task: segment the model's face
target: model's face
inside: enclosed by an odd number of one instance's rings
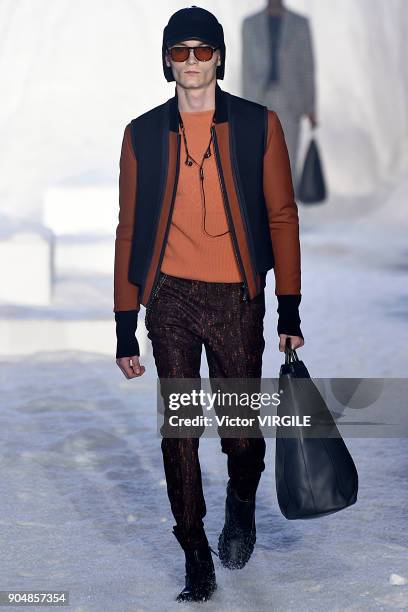
[[[190,54],[187,60],[178,62],[172,60],[168,52],[166,54],[165,59],[167,67],[171,67],[175,81],[182,87],[188,89],[198,89],[209,85],[212,81],[216,79],[216,67],[221,65],[220,49],[215,50],[211,59],[207,61],[200,61],[196,59],[193,50],[190,50]],[[185,40],[172,45],[171,47],[178,47],[187,46],[191,47],[202,46],[214,46],[199,40]]]

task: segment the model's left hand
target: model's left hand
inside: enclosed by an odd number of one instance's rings
[[[304,340],[302,337],[298,336],[293,336],[285,334],[280,334],[279,336],[280,340],[279,345],[279,351],[284,352],[285,350],[286,340],[288,337],[291,338],[291,347],[292,349],[296,349],[304,345]]]

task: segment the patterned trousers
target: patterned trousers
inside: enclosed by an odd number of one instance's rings
[[[262,357],[265,346],[264,335],[265,296],[264,290],[253,300],[244,300],[243,283],[225,283],[194,280],[169,275],[161,272],[156,293],[146,312],[145,325],[152,344],[153,354],[159,379],[174,378],[200,379],[201,352],[204,344],[209,370],[209,378],[251,378],[260,380],[262,375]],[[203,518],[206,514],[206,506],[203,494],[200,463],[198,453],[199,437],[172,438],[163,436],[161,444],[169,501],[176,524],[173,529],[186,546],[195,546],[207,541],[204,530]],[[221,437],[221,449],[227,456],[227,468],[231,483],[241,498],[246,499],[255,495],[264,467],[266,445],[260,429],[258,437]]]

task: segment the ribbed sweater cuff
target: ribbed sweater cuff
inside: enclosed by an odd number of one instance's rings
[[[117,343],[116,358],[136,356],[140,356],[140,350],[138,341],[135,335],[137,327],[138,317],[138,310],[131,310],[127,311],[119,311],[115,312],[116,330]]]
[[[303,337],[300,327],[301,320],[299,314],[299,307],[301,300],[301,295],[277,295],[278,303],[278,307],[277,311],[279,315],[277,328],[278,334],[284,334]]]

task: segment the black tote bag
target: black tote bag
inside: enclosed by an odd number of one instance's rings
[[[276,436],[275,477],[278,502],[282,514],[289,520],[315,518],[334,513],[354,504],[357,500],[358,484],[358,474],[353,460],[337,428],[330,411],[316,386],[313,382],[305,365],[290,347],[288,338],[285,354],[285,363],[280,367],[279,388],[281,392],[281,401],[277,409],[278,416],[298,416],[311,415],[311,421],[315,423],[313,435],[322,431],[321,437],[304,436],[302,427],[290,427],[290,434],[284,432],[285,427],[278,426]]]
[[[315,138],[311,138],[304,161],[303,167],[299,181],[297,193],[297,197],[303,204],[315,204],[323,202],[327,196],[327,191],[318,147]]]

